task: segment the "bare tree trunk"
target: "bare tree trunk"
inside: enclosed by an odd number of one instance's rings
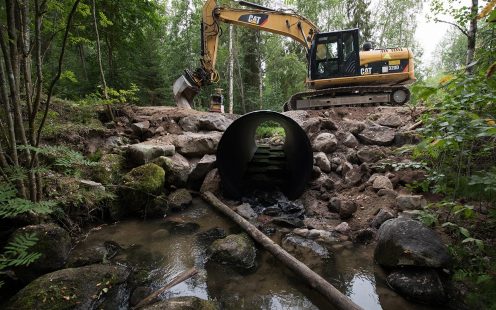
[[[259,101],[260,99],[259,105],[259,109],[262,110],[263,108],[263,76],[262,59],[262,55],[261,48],[262,44],[261,40],[262,40],[260,31],[257,31],[257,39],[258,43],[257,54],[259,69]]]
[[[477,30],[477,22],[478,4],[478,0],[472,0],[471,12],[470,21],[469,27],[467,35],[468,41],[467,47],[466,70],[467,74],[472,75],[475,69],[473,64],[475,55],[476,40]]]
[[[231,23],[229,26],[229,114],[233,114],[234,100],[234,92],[233,88],[234,76],[234,59],[233,42],[234,38],[233,37],[234,35],[233,26]]]

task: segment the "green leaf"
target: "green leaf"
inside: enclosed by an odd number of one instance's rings
[[[468,230],[467,229],[463,227],[459,227],[459,232],[466,238],[464,241],[470,238],[470,234]]]

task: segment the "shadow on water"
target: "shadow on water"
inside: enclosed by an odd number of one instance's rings
[[[165,229],[164,220],[120,222],[92,232],[78,247],[94,247],[106,241],[117,242],[123,249],[113,260],[132,267],[136,273],[136,286],[147,286],[153,291],[162,287],[178,274],[192,267],[196,267],[199,271],[198,275],[180,284],[159,296],[163,299],[182,296],[194,296],[204,299],[216,300],[226,309],[334,309],[328,302],[277,261],[273,256],[258,248],[258,269],[252,274],[241,274],[225,266],[213,263],[206,263],[206,251],[207,245],[198,241],[196,234],[219,226],[227,232],[239,232],[239,228],[221,215],[217,213],[201,200],[195,199],[193,206],[184,212],[168,217],[168,220],[197,223],[200,228],[191,234],[171,234]],[[381,269],[373,264],[373,249],[368,247],[333,249],[333,255],[317,271],[337,288],[365,309],[412,309],[416,310],[435,309],[408,302],[387,287],[384,274]]]

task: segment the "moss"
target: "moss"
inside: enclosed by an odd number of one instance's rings
[[[160,192],[164,185],[165,181],[165,172],[163,168],[155,164],[149,163],[133,169],[129,173],[124,176],[124,186],[144,193],[148,193],[152,194]]]
[[[97,165],[93,172],[93,178],[97,181],[103,184],[117,184],[122,177],[122,170],[124,166],[125,160],[123,156],[116,154],[105,154],[100,158],[98,167]]]

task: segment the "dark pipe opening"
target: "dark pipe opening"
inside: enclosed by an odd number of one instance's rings
[[[256,188],[265,189],[267,184],[250,181],[246,179],[247,170],[258,148],[255,137],[256,131],[260,124],[269,121],[277,122],[285,129],[285,140],[282,150],[284,154],[284,173],[274,177],[273,184],[280,184],[280,190],[290,199],[296,199],[302,194],[311,176],[313,167],[313,154],[310,142],[305,132],[294,120],[279,113],[270,111],[257,111],[245,115],[236,120],[227,129],[220,140],[217,151],[217,163],[224,195],[231,198],[241,198],[246,191]]]

